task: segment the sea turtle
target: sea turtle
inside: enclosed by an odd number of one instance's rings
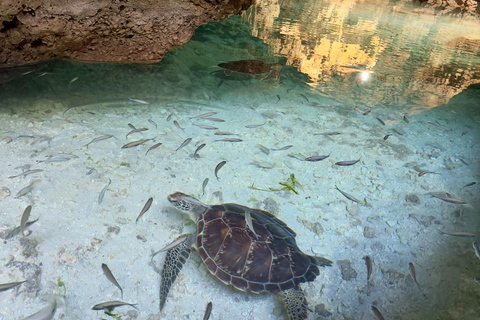
[[[280,79],[280,72],[283,65],[278,63],[273,63],[269,64],[259,60],[240,60],[238,61],[225,62],[217,65],[225,70],[225,74],[229,75],[233,72],[237,72],[246,74],[250,74],[254,75],[267,73],[268,71],[269,74],[261,80],[270,80],[275,81]]]
[[[289,319],[294,320],[302,320],[307,318],[307,302],[299,283],[313,281],[319,274],[319,266],[329,266],[333,263],[326,258],[310,256],[302,252],[298,247],[295,240],[296,233],[284,223],[269,212],[250,208],[234,203],[221,204],[212,206],[204,204],[196,198],[180,192],[176,192],[168,196],[168,200],[178,209],[189,214],[190,218],[197,224],[197,233],[183,235],[162,250],[167,252],[161,277],[160,298],[160,310],[164,305],[170,288],[190,254],[192,246],[196,248],[210,273],[226,284],[243,291],[247,290],[256,293],[269,292],[280,293],[283,298]]]

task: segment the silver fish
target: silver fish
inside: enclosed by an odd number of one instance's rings
[[[383,140],[387,140],[389,137],[390,136],[392,135],[390,134],[388,134],[384,136]]]
[[[189,144],[192,140],[192,138],[188,138],[174,151],[177,151],[182,148]]]
[[[173,114],[169,114],[171,115],[167,116],[166,121],[169,122],[170,121]]]
[[[30,193],[33,188],[35,183],[40,180],[34,180],[27,186],[23,188],[16,194],[15,198],[19,198],[29,193]]]
[[[270,151],[271,150],[267,147],[260,144],[257,145],[261,151],[267,155],[269,155]]]
[[[176,120],[173,121],[173,122],[175,126],[179,129],[184,130]]]
[[[33,170],[29,170],[25,171],[18,175],[12,176],[7,177],[10,179],[22,176],[25,177],[28,175],[44,171],[43,169],[35,169]]]
[[[128,97],[128,98],[130,101],[146,105],[151,104],[148,102],[143,100],[131,98],[132,97]]]
[[[367,282],[370,278],[372,273],[372,261],[371,259],[368,255],[364,257],[365,263],[366,263],[367,273]]]
[[[158,127],[156,123],[151,119],[148,119],[148,122],[156,127],[155,128],[156,130]]]
[[[208,320],[210,317],[212,309],[213,305],[212,307],[212,302],[208,302],[206,310],[204,314],[203,320]]]
[[[262,161],[253,161],[249,164],[251,164],[263,169],[270,169],[274,167],[276,165],[268,162]]]
[[[163,144],[161,143],[157,143],[152,146],[146,151],[145,156],[149,153],[148,152],[152,150],[157,148]]]
[[[470,232],[461,232],[463,231],[458,232],[454,232],[450,233],[439,230],[442,234],[458,237],[467,238],[474,238],[475,236],[475,234]]]
[[[102,263],[101,267],[107,279],[115,285],[121,292],[122,300],[123,298],[123,290],[116,279],[113,275],[113,274],[109,268],[106,264]]]
[[[182,235],[180,236],[171,243],[154,253],[153,253],[151,257],[152,259],[158,254],[167,251],[181,243],[186,240],[189,235],[188,234],[186,235]]]
[[[246,125],[245,128],[257,128],[264,125],[265,123],[261,124],[256,124]]]
[[[202,186],[202,197],[205,193],[205,189],[209,181],[209,178],[207,178],[203,181]]]
[[[472,245],[474,249],[475,254],[480,260],[480,247],[478,242],[474,241],[473,240]]]
[[[303,161],[307,158],[301,154],[288,154],[288,156],[299,160]]]
[[[432,196],[441,200],[447,202],[455,204],[466,204],[468,203],[462,200],[451,197],[443,197],[439,195],[433,194],[432,195]]]
[[[121,147],[121,149],[124,149],[138,146],[147,142],[151,140],[152,139],[144,139],[142,140],[134,141],[126,144]]]
[[[111,184],[111,180],[110,178],[108,183],[103,189],[100,193],[98,199],[98,204],[102,204],[100,203],[102,202],[106,191],[110,185]]]
[[[57,304],[55,299],[53,302],[52,302],[47,306],[35,313],[21,320],[51,320],[55,314],[56,312]]]
[[[69,82],[69,86],[70,85],[77,80],[78,80],[79,77],[77,77],[79,76],[75,77]]]
[[[300,93],[299,95],[304,98],[307,102],[310,102],[308,98],[304,95]]]
[[[32,206],[30,205],[26,207],[22,215],[21,219],[20,228],[20,232],[23,234],[24,231],[27,223],[30,216],[31,210],[32,210]]]
[[[133,130],[137,129],[136,128],[133,124],[129,123],[128,122],[128,126]]]
[[[409,268],[411,276],[414,281],[418,286],[420,284],[417,282],[416,275],[415,267],[412,262],[409,262]]]
[[[119,301],[107,301],[109,302],[105,302],[98,304],[94,305],[92,308],[92,310],[97,310],[112,309],[118,307],[125,306],[127,305],[132,307],[136,309],[139,309],[135,306],[138,304],[133,304],[125,302]]]
[[[199,145],[192,156],[192,157],[197,158],[199,158],[199,155],[197,153],[207,145],[204,143],[200,145]]]
[[[475,185],[477,183],[475,182],[471,182],[467,184],[462,187],[463,188]]]
[[[215,122],[225,122],[225,120],[217,118],[206,118],[203,120],[207,120]]]
[[[224,139],[219,139],[214,141],[229,142],[240,142],[244,141],[242,139],[232,138],[228,138]]]
[[[214,172],[215,176],[217,179],[218,180],[219,180],[218,175],[217,176],[219,170],[226,164],[226,161],[221,161],[216,167]]]
[[[203,129],[210,130],[216,130],[219,128],[215,127],[206,125],[200,125],[194,124],[194,125]]]
[[[336,162],[335,165],[344,166],[350,166],[355,164],[361,160],[359,158],[358,160],[342,161]]]
[[[292,145],[288,145],[280,148],[272,148],[271,151],[282,151],[290,149],[290,148],[294,146]]]
[[[351,195],[345,192],[344,192],[341,190],[336,186],[335,185],[336,190],[337,190],[343,194],[341,195],[343,195],[348,199],[354,202],[359,203],[360,203],[360,201]]]
[[[376,118],[381,124],[385,126],[385,122],[381,119],[377,117]]]
[[[127,132],[126,138],[131,134],[139,132],[147,131],[149,129],[147,128],[139,128],[131,130],[128,134]]]
[[[321,135],[328,136],[339,135],[342,133],[338,132],[327,132],[323,133],[316,133],[313,135]]]
[[[143,208],[140,213],[136,219],[136,224],[142,215],[143,216],[144,213],[148,211],[151,206],[152,202],[153,202],[153,198],[151,197],[150,197],[145,204]]]
[[[253,233],[257,238],[257,235],[254,229],[253,222],[252,218],[251,213],[248,209],[246,212],[245,210],[245,221],[247,226]]]
[[[304,161],[308,161],[313,162],[321,161],[329,157],[330,155],[329,153],[329,155],[313,156],[308,157],[304,159]]]
[[[193,117],[191,118],[200,119],[212,116],[212,115],[216,115],[218,113],[216,112],[209,112],[205,113],[195,117]]]
[[[214,135],[237,135],[237,134],[229,132],[218,132],[214,133]]]
[[[5,240],[7,240],[19,234],[20,234],[20,226],[18,226],[10,231],[5,238]],[[26,223],[25,228],[25,229],[32,225],[40,219],[38,217],[36,220],[30,221]]]
[[[25,280],[20,282],[15,282],[0,284],[0,292],[2,292],[11,289],[20,285],[25,282],[27,281]]]

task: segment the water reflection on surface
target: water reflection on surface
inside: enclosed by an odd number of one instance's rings
[[[401,4],[387,4],[383,1],[364,2],[360,1],[315,0],[293,1],[268,0],[261,1],[244,16],[252,25],[252,35],[263,39],[269,46],[274,55],[286,58],[287,65],[293,66],[310,78],[309,85],[322,95],[342,96],[342,101],[355,105],[382,105],[425,109],[438,106],[448,102],[451,98],[472,84],[480,83],[480,22],[475,19],[436,15],[431,11]]]

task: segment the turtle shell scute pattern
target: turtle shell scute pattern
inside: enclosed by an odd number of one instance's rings
[[[313,281],[319,273],[318,262],[315,258],[303,253],[298,247],[295,240],[296,233],[283,222],[268,212],[250,208],[236,204],[230,203],[211,207],[198,222],[198,233],[196,241],[198,251],[208,270],[225,284],[232,285],[242,291],[247,290],[257,293],[268,291],[273,292],[283,291],[297,286],[299,283]],[[245,214],[246,210],[250,211],[254,232],[246,225]]]

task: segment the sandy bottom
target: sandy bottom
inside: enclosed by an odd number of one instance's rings
[[[214,303],[211,319],[286,319],[282,304],[274,294],[256,295],[237,291],[224,285],[209,274],[195,252],[171,290],[164,309],[159,311],[159,276],[154,267],[161,269],[165,255],[160,253],[151,262],[151,254],[193,228],[167,201],[167,195],[178,190],[192,195],[207,203],[232,202],[269,210],[295,230],[299,247],[308,254],[321,255],[333,261],[335,265],[324,269],[314,282],[303,285],[311,310],[308,319],[373,319],[372,305],[376,306],[386,319],[474,319],[480,312],[480,285],[473,279],[480,276],[480,261],[475,255],[471,238],[461,238],[442,234],[438,231],[476,233],[479,229],[480,90],[471,90],[453,99],[449,105],[432,109],[394,110],[375,106],[370,115],[305,91],[289,90],[283,86],[256,87],[256,83],[232,84],[225,82],[215,95],[198,92],[196,98],[156,97],[147,105],[121,100],[72,108],[51,100],[4,102],[0,108],[1,133],[0,138],[0,237],[5,238],[14,227],[19,226],[24,208],[32,204],[30,220],[40,219],[28,228],[32,234],[4,240],[0,256],[0,283],[28,280],[16,289],[1,292],[0,319],[21,319],[48,305],[41,296],[66,293],[65,305],[60,305],[54,319],[114,319],[100,311],[90,309],[99,302],[119,300],[137,304],[138,310],[124,306],[113,311],[124,319],[201,319],[208,302]],[[290,191],[265,191],[253,189],[279,189],[293,172],[297,183],[298,195]],[[102,274],[101,263],[107,264],[122,287],[124,295]],[[467,204],[452,204],[433,197],[434,192],[463,200]],[[225,122],[192,118],[210,111]],[[297,158],[331,154],[325,160],[317,162],[302,161]],[[154,199],[151,208],[135,223],[137,217],[149,197]],[[122,149],[126,143],[143,139],[152,139],[140,146]],[[124,137],[130,131],[129,124],[149,130]],[[367,282],[366,255],[373,261],[372,274]],[[354,166],[337,166],[334,162],[359,160]],[[113,138],[85,145],[95,138],[108,134]],[[358,199],[359,203],[347,199],[334,186]],[[196,159],[191,156],[201,143],[206,144]],[[226,163],[215,178],[214,169],[222,160]],[[415,265],[417,285],[411,275],[409,263]],[[17,194],[31,183],[32,189],[22,197]],[[214,135],[219,130],[238,134],[234,136]],[[239,138],[242,142],[215,141],[223,138]],[[111,180],[100,205],[98,196]],[[163,144],[144,155],[155,142]],[[37,169],[42,171],[22,176],[22,172]],[[188,145],[175,151],[188,138],[192,139]],[[205,129],[196,125],[215,126],[218,130]],[[209,181],[202,195],[202,183],[207,177]],[[340,135],[315,135],[338,131]],[[177,120],[182,129],[176,127],[172,121]],[[432,171],[419,176],[421,170]],[[289,145],[290,149],[276,150]]]

